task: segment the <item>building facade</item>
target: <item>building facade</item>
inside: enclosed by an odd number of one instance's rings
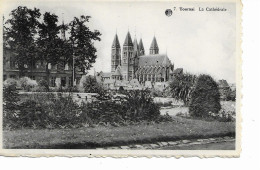
[[[15,60],[15,56],[14,55],[10,49],[5,49],[3,52],[3,80],[5,80],[8,78],[18,79],[25,76],[37,81],[44,80],[50,81],[49,82],[50,87],[71,87],[73,86],[72,75],[73,75],[72,70],[72,64],[62,61],[55,65],[48,64],[48,69],[49,73],[47,77],[46,69],[46,62],[44,61],[40,61],[40,60],[28,66],[26,64],[23,76],[20,76],[20,72],[18,68],[18,65]],[[83,74],[83,72],[77,68],[75,68],[75,75],[76,83],[80,83],[79,82]],[[49,80],[46,78],[49,77]]]

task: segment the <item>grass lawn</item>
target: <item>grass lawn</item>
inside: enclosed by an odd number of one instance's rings
[[[103,126],[92,128],[64,129],[25,129],[9,131],[3,131],[3,140],[4,148],[20,149],[35,148],[72,149],[89,149],[97,147],[111,146],[146,143],[150,143],[158,141],[171,141],[183,139],[189,139],[202,138],[226,136],[226,135],[233,136],[235,135],[235,122],[221,122],[213,121],[209,122],[200,120],[187,119],[179,117],[174,117],[174,121],[170,122],[150,125],[142,124],[133,126],[117,127],[105,127]]]

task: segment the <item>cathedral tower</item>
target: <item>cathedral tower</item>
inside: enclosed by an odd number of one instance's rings
[[[115,72],[116,68],[120,65],[121,65],[121,49],[117,34],[116,34],[113,41],[112,45],[111,60],[111,72]]]
[[[133,44],[130,33],[129,34],[129,30],[128,32],[125,39],[123,46],[122,59],[122,75],[124,80],[131,80],[133,77],[134,72],[133,67],[133,62],[134,64],[133,57]]]
[[[154,37],[151,44],[150,49],[150,53],[151,55],[156,54],[160,53],[159,52],[159,49],[155,36]]]

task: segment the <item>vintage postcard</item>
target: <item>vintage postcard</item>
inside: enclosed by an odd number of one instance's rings
[[[1,68],[1,136],[0,155],[9,156],[68,156],[109,157],[182,157],[196,156],[203,157],[239,157],[241,149],[241,75],[241,13],[242,5],[239,0],[204,0],[166,1],[162,0],[152,1],[114,1],[110,0],[98,1],[80,0],[76,1],[40,0],[17,1],[13,0],[1,0]]]

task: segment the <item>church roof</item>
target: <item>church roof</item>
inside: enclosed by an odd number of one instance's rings
[[[173,73],[175,74],[179,74],[183,73],[183,68],[178,68],[174,70]]]
[[[142,39],[140,39],[139,44],[139,48],[140,50],[144,50],[144,48],[143,44]]]
[[[111,73],[109,72],[104,72],[100,75],[103,77],[111,77]]]
[[[133,46],[133,44],[130,33],[129,34],[129,30],[128,32],[125,39],[123,47],[124,46]]]
[[[139,59],[139,67],[148,66],[167,66],[171,65],[171,61],[169,59],[167,55],[156,54],[154,55],[150,55],[140,56]]]
[[[117,34],[116,34],[113,41],[112,46],[112,48],[120,48],[120,45]]]
[[[159,49],[158,46],[155,36],[154,37],[151,44],[150,49]]]
[[[219,87],[229,87],[229,86],[226,80],[223,79],[218,81]]]

